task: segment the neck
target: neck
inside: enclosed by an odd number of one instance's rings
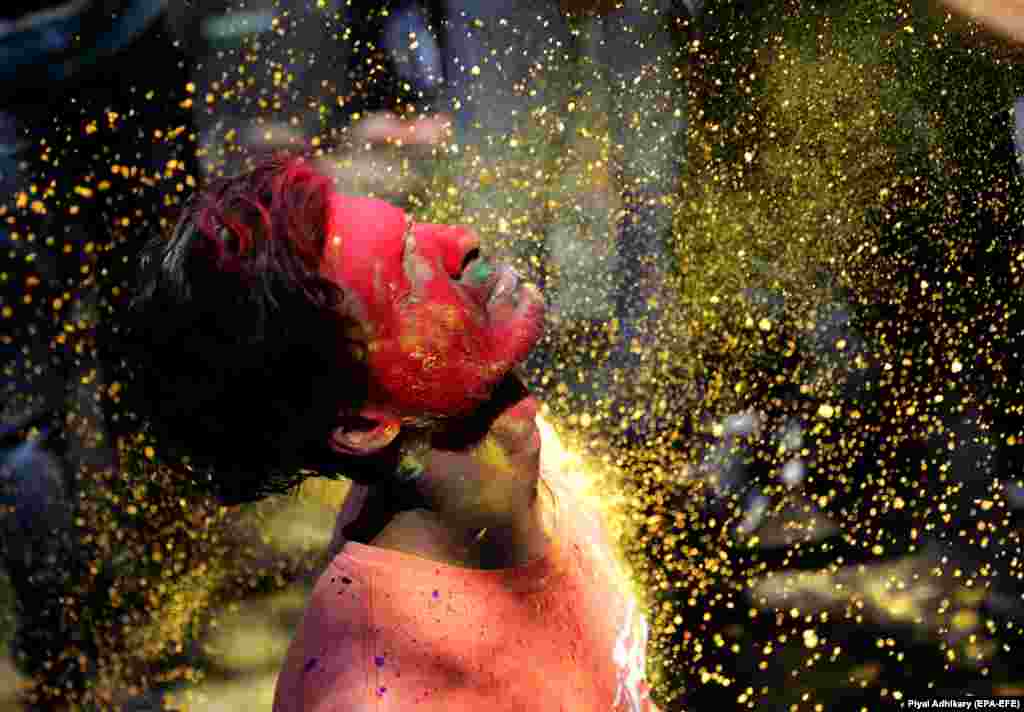
[[[436,447],[425,453],[425,473],[414,482],[405,484],[387,483],[373,488],[358,517],[343,531],[348,539],[456,565],[478,568],[506,568],[519,566],[544,554],[548,540],[544,528],[545,501],[538,497],[539,450],[536,444],[535,404],[518,404],[503,412],[483,438],[457,451]]]
[[[461,529],[449,526],[441,520],[437,513],[426,509],[407,510],[395,514],[368,544],[401,552],[450,565],[476,569],[497,569],[518,567],[543,556],[547,550],[548,540],[543,524],[542,509],[539,504],[529,509],[515,525],[477,529]]]

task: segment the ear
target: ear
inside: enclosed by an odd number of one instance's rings
[[[367,456],[379,453],[393,442],[400,432],[401,424],[399,418],[389,413],[371,408],[365,408],[355,414],[344,416],[337,427],[331,433],[328,445],[335,452],[346,455]]]

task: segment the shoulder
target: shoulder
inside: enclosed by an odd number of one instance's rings
[[[407,710],[412,705],[423,712],[439,712],[452,710],[450,689],[418,652],[410,649],[404,637],[395,633],[402,627],[389,615],[387,606],[376,605],[367,598],[345,596],[343,587],[360,587],[360,583],[345,573],[328,568],[316,589],[290,648],[277,684],[273,712],[395,712]],[[445,650],[436,648],[428,659],[433,663],[445,658]]]
[[[275,692],[274,712],[325,712],[339,708],[355,711],[372,708],[367,694],[368,666],[360,653],[367,634],[367,614],[359,578],[331,564],[321,575],[312,593],[278,679]]]

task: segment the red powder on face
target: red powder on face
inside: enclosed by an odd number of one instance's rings
[[[403,413],[453,415],[469,412],[487,398],[492,388],[512,367],[525,358],[541,334],[544,306],[538,291],[526,284],[490,299],[504,271],[480,269],[461,275],[467,257],[480,246],[477,236],[466,228],[443,225],[411,224],[404,212],[382,201],[334,195],[330,203],[323,273],[347,289],[356,299],[368,327],[367,362],[375,392],[370,397]]]

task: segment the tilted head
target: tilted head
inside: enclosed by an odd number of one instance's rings
[[[396,458],[402,434],[481,412],[513,368],[525,358],[541,335],[544,307],[540,294],[508,268],[491,264],[480,252],[478,237],[464,228],[413,223],[404,212],[382,201],[341,195],[311,164],[296,158],[277,158],[248,173],[213,184],[189,203],[170,238],[151,241],[142,254],[139,288],[133,302],[131,330],[139,400],[160,439],[187,453],[193,462],[207,464],[212,488],[227,501],[245,501],[288,489],[303,479],[300,470],[337,470],[362,481],[373,477],[366,466]]]

